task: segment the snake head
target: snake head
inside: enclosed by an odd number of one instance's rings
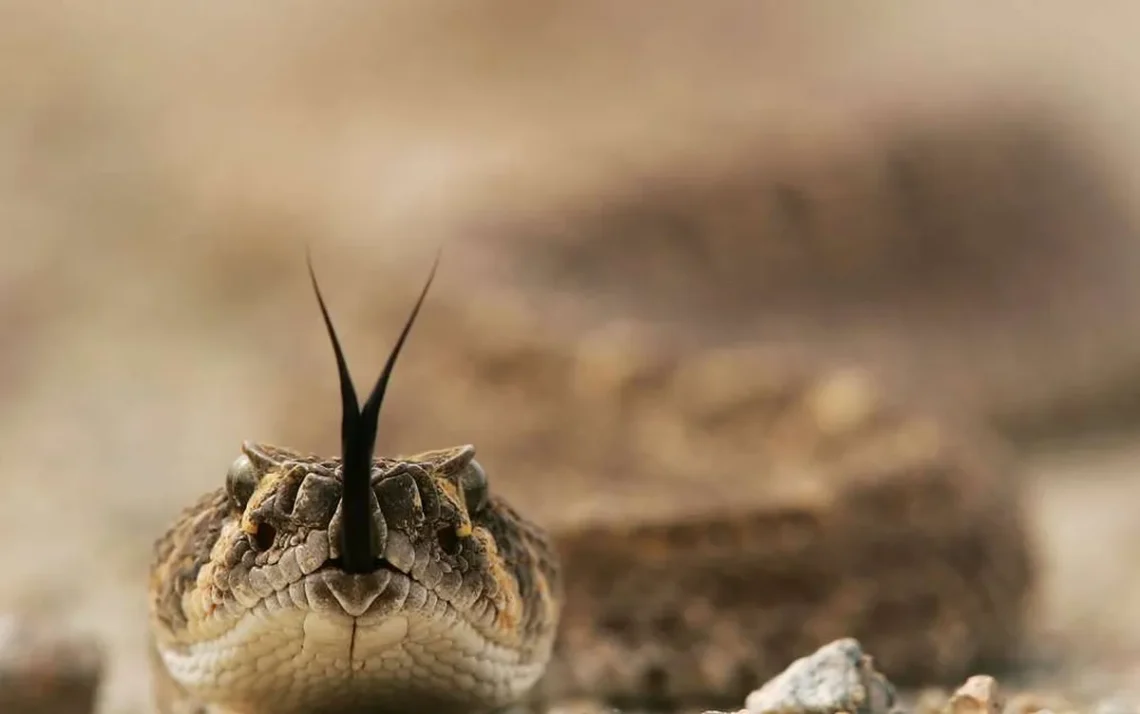
[[[396,707],[406,700],[410,711],[427,701],[431,711],[464,711],[475,702],[508,702],[537,681],[550,655],[557,622],[557,567],[545,536],[490,490],[486,473],[469,445],[371,461],[367,498],[373,559],[366,573],[346,569],[343,545],[345,476],[342,458],[306,455],[271,445],[246,442],[230,468],[211,518],[187,521],[186,528],[213,528],[217,535],[191,586],[180,593],[178,622],[169,620],[158,651],[182,688],[239,710],[317,669],[329,675],[315,678],[312,688],[292,689],[299,701],[340,702],[350,711],[353,702],[385,697]],[[176,563],[182,554],[174,550],[167,560]]]
[[[302,575],[324,569],[350,575],[368,575],[381,571],[424,579],[432,586],[448,581],[442,590],[449,594],[461,585],[456,578],[472,571],[487,555],[476,533],[476,525],[492,526],[485,522],[491,502],[486,473],[474,458],[475,448],[469,445],[434,451],[406,458],[372,460],[367,497],[372,559],[365,573],[352,572],[345,564],[344,467],[341,458],[322,459],[269,445],[246,442],[226,475],[226,494],[235,511],[237,527],[226,560],[235,562],[252,560],[254,565],[278,564],[288,554],[295,558]],[[466,587],[480,590],[487,586],[475,580]]]
[[[505,631],[520,619],[519,582],[499,551],[496,532],[509,537],[499,501],[490,495],[486,474],[469,445],[427,452],[412,457],[372,459],[367,496],[372,559],[365,573],[346,568],[343,531],[345,523],[343,459],[321,459],[274,446],[247,442],[227,473],[226,493],[233,510],[232,525],[219,540],[214,556],[231,571],[224,584],[237,601],[255,608],[263,598],[315,575],[324,587],[309,587],[308,597],[319,592],[321,603],[353,617],[407,607],[406,599],[437,599],[466,613],[478,599],[486,603],[484,617],[474,618]]]

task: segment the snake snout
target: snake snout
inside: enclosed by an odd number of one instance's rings
[[[441,513],[440,499],[435,486],[426,472],[413,466],[407,465],[394,472],[374,474],[372,486],[368,493],[368,508],[371,519],[371,571],[386,569],[409,575],[417,561],[417,550],[414,543],[422,541],[425,534],[434,532]],[[328,526],[330,535],[330,562],[334,565],[344,564],[343,541],[348,534],[357,539],[365,536],[361,533],[346,534],[344,530],[343,505],[337,505]],[[427,552],[420,552],[418,560],[426,560]]]

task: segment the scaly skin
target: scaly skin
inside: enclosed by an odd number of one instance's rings
[[[663,350],[634,350],[595,369],[562,350],[533,350],[543,369],[519,371],[548,381],[524,385],[524,391],[544,394],[543,405],[579,429],[574,447],[544,441],[523,470],[549,478],[556,473],[569,494],[577,476],[595,478],[586,501],[561,501],[547,513],[589,510],[591,519],[568,519],[548,535],[526,521],[491,489],[469,446],[398,459],[372,458],[378,411],[393,364],[419,303],[372,392],[360,407],[328,316],[342,392],[341,459],[322,459],[267,445],[245,445],[222,487],[188,508],[158,543],[150,580],[152,650],[157,698],[163,714],[470,713],[491,711],[510,704],[586,696],[615,703],[669,707],[737,705],[746,692],[794,658],[832,639],[854,635],[898,683],[948,683],[977,667],[1015,657],[1035,576],[1033,548],[1025,528],[1017,470],[979,434],[950,432],[918,413],[880,399],[876,389],[841,370],[778,374],[751,352],[683,357]],[[461,358],[476,380],[489,366],[477,351]],[[454,393],[444,390],[436,409],[455,405]]]
[[[775,461],[805,458],[791,494],[774,487],[784,480],[731,474],[732,496],[661,474],[657,488],[620,499],[625,473],[603,495],[611,510],[597,521],[553,529],[545,536],[494,494],[471,516],[464,478],[474,463],[470,446],[397,460],[379,459],[373,471],[373,514],[383,514],[385,547],[406,537],[417,554],[411,577],[435,586],[435,599],[457,603],[453,610],[435,610],[438,628],[428,623],[426,586],[391,610],[394,575],[348,576],[326,564],[300,598],[284,583],[320,560],[337,527],[338,461],[307,458],[275,447],[247,445],[232,471],[252,470],[257,486],[242,509],[223,487],[190,506],[157,545],[150,586],[155,681],[162,713],[314,714],[318,712],[481,711],[512,701],[555,700],[588,696],[620,705],[732,709],[753,688],[801,654],[835,638],[855,635],[892,679],[902,684],[957,682],[981,665],[1007,660],[1017,645],[1034,576],[1034,557],[1024,532],[1015,475],[1005,460],[974,443],[970,451],[910,413],[875,407],[839,426],[819,396],[828,375],[819,375],[776,400],[761,433],[781,433],[789,451]],[[438,529],[467,532],[460,555],[469,566],[464,584],[436,582],[428,563],[455,562],[440,550]],[[259,618],[248,605],[268,586],[291,593],[285,606]],[[413,481],[424,512],[440,515],[409,524],[407,505]],[[248,562],[276,562],[293,577],[249,575]],[[330,576],[354,613],[370,602],[366,615],[355,619],[319,583]],[[276,528],[275,547],[255,556],[259,522]],[[388,589],[368,588],[373,577],[389,578]],[[301,557],[312,537],[319,542],[317,553]],[[483,583],[474,602],[465,583]],[[686,504],[666,510],[660,499]]]
[[[485,478],[469,445],[400,459],[375,459],[372,474],[372,512],[385,567],[366,575],[346,574],[339,565],[341,460],[304,456],[282,448],[246,443],[225,485],[187,509],[157,545],[151,573],[150,615],[160,711],[221,711],[246,714],[314,714],[318,712],[480,712],[516,701],[539,679],[549,659],[559,618],[561,587],[559,567],[544,534],[485,488]]]

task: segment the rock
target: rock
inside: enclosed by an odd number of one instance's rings
[[[969,678],[950,698],[943,710],[945,714],[1000,714],[1004,706],[1000,697],[997,683],[994,678],[986,675],[978,675]]]
[[[795,661],[782,673],[748,696],[743,711],[752,714],[788,714],[792,713],[831,714],[842,712],[853,714],[888,714],[895,702],[894,687],[873,667],[872,657],[864,654],[858,641],[849,637],[831,642],[810,655]]]
[[[103,649],[93,640],[43,622],[22,619],[13,615],[0,616],[0,712],[18,712],[22,714],[93,714],[104,663]]]

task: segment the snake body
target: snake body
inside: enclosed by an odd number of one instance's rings
[[[266,444],[244,443],[223,484],[186,508],[157,542],[150,574],[150,626],[154,687],[161,714],[400,714],[420,712],[480,714],[522,702],[539,703],[583,696],[658,708],[737,705],[749,690],[806,651],[837,638],[855,636],[898,683],[953,681],[980,663],[1008,660],[1016,651],[1036,573],[1012,464],[970,435],[968,445],[923,417],[860,396],[843,374],[782,381],[776,390],[734,378],[733,408],[715,416],[721,430],[731,430],[745,406],[765,415],[747,426],[760,445],[744,462],[713,452],[715,463],[736,465],[723,483],[665,476],[648,483],[607,473],[609,521],[547,530],[529,521],[493,488],[471,445],[397,458],[372,456],[382,392],[419,303],[364,407],[359,406],[323,301],[319,302],[337,358],[344,409],[341,456],[324,458]],[[685,365],[652,360],[627,378],[681,393]],[[757,364],[719,359],[717,371],[757,378]],[[683,515],[659,506],[684,501]],[[637,498],[621,504],[622,487]]]

